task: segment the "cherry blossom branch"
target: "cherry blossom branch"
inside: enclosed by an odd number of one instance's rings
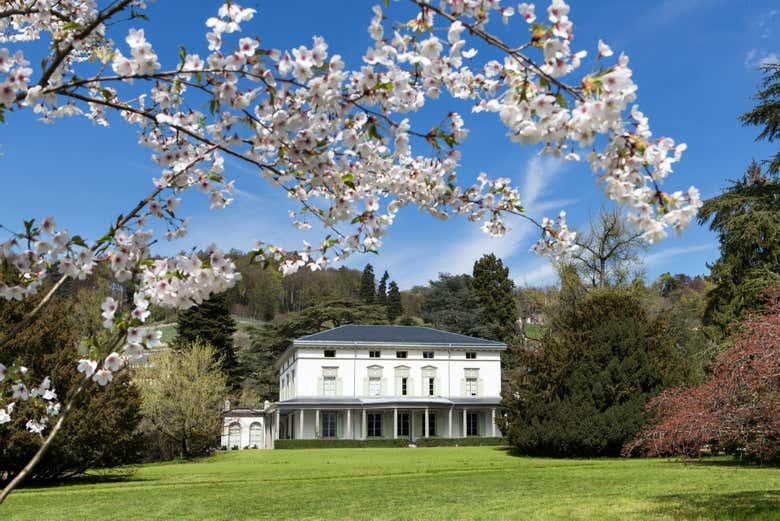
[[[0,349],[8,343],[21,331],[32,322],[41,310],[49,303],[51,299],[69,277],[66,275],[62,275],[41,300],[32,310],[27,313],[5,333],[0,338]],[[105,237],[109,240],[102,242],[98,241],[90,248],[92,252],[96,252],[100,246],[106,244],[112,239],[114,234],[121,229],[132,219],[138,216],[139,212],[158,196],[167,186],[159,186],[143,199],[137,203],[137,205],[126,214],[120,215],[112,228],[114,232],[109,232]],[[192,161],[176,174],[178,177],[201,161],[217,147],[212,147]]]
[[[0,494],[0,504],[2,504],[9,494],[22,483],[27,476],[31,473],[52,445],[64,422],[73,408],[78,398],[90,382],[91,380],[89,376],[84,377],[78,387],[69,397],[64,408],[60,412],[58,419],[54,426],[50,431],[45,440],[27,464],[23,468],[6,486]],[[115,336],[114,340],[109,343],[109,351],[115,349],[124,336],[120,334]]]
[[[421,8],[430,10],[442,16],[451,22],[460,21],[469,31],[482,39],[489,44],[494,46],[520,61],[526,66],[538,74],[546,80],[569,93],[577,99],[582,100],[582,95],[574,88],[545,73],[535,62],[523,54],[517,49],[511,47],[495,36],[481,29],[474,24],[466,22],[442,9],[433,5],[426,0],[409,0]]]

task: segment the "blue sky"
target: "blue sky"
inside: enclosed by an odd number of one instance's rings
[[[780,55],[780,8],[775,1],[737,0],[591,1],[571,1],[575,31],[574,50],[585,49],[593,56],[597,40],[602,37],[615,51],[628,53],[639,89],[638,106],[649,116],[655,135],[667,135],[688,143],[688,149],[666,187],[680,190],[696,184],[705,198],[717,195],[730,179],[739,178],[752,158],[763,159],[773,152],[766,143],[754,143],[756,129],[739,127],[737,116],[751,107],[750,98],[760,80],[757,63]],[[22,220],[54,213],[60,225],[90,238],[98,237],[122,209],[128,208],[147,193],[157,172],[147,150],[138,146],[135,131],[114,117],[111,130],[93,126],[84,118],[63,119],[48,127],[36,122],[32,114],[10,113],[0,130],[0,179],[3,193],[0,224],[19,229]],[[491,239],[464,218],[441,222],[410,208],[400,213],[379,255],[354,256],[346,263],[357,268],[370,261],[378,272],[387,268],[403,289],[424,282],[442,272],[470,272],[475,259],[491,250],[504,259],[518,285],[554,283],[555,277],[549,262],[528,252],[538,233],[518,221],[511,223],[513,230],[503,239]],[[586,165],[537,157],[538,150],[509,143],[499,122],[485,115],[465,119],[472,133],[463,149],[461,176],[465,183],[483,170],[493,177],[510,177],[520,187],[530,214],[553,216],[565,208],[574,227],[583,227],[605,201]],[[170,253],[215,242],[223,248],[249,249],[257,239],[291,248],[300,247],[302,239],[317,243],[318,234],[295,231],[287,216],[288,198],[274,191],[248,167],[228,160],[227,177],[236,179],[238,191],[234,204],[221,211],[209,211],[207,200],[194,192],[185,198],[181,214],[194,217],[187,239],[157,245],[157,252]],[[374,2],[362,1],[255,0],[242,3],[259,11],[254,20],[244,26],[244,34],[260,36],[262,45],[284,49],[311,42],[311,35],[325,36],[331,53],[340,53],[353,66],[371,42],[366,31]],[[140,21],[165,66],[177,62],[179,43],[205,56],[202,25],[215,11],[220,2],[157,1],[149,5],[150,23]],[[665,271],[699,274],[707,273],[706,263],[718,257],[716,239],[709,231],[695,224],[681,237],[674,237],[653,246],[643,259],[649,279]],[[498,27],[503,39],[520,42],[526,35]],[[392,0],[388,14],[410,12],[406,2]],[[446,114],[453,104],[436,104],[436,114]],[[547,4],[537,1],[538,12]]]

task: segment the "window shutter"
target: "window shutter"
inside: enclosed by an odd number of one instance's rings
[[[381,396],[387,396],[387,380],[386,378],[382,378],[381,383],[381,390],[380,392]]]
[[[477,395],[479,396],[483,396],[484,394],[484,389],[483,391],[484,386],[484,382],[482,378],[478,379],[478,386]]]
[[[345,415],[341,413],[336,413],[336,431],[337,438],[344,438],[344,424],[346,421]]]
[[[400,376],[396,376],[395,381],[395,396],[401,396],[402,394],[402,379]]]
[[[368,396],[369,392],[368,391],[368,378],[363,378],[363,396]]]
[[[465,378],[461,378],[460,381],[460,396],[466,396],[466,383]]]
[[[323,396],[324,394],[323,383],[323,379],[322,377],[318,377],[317,388],[317,395],[319,396]]]
[[[336,395],[338,396],[342,396],[343,394],[343,382],[341,377],[338,377],[336,381]]]
[[[440,379],[438,378],[437,377],[434,381],[434,393],[436,397],[441,396],[440,385]]]
[[[407,378],[407,395],[412,396],[416,396],[414,389],[414,381],[412,377]]]

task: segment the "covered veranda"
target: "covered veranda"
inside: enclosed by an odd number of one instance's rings
[[[502,435],[495,423],[501,411],[499,399],[465,398],[461,399],[425,398],[393,398],[362,399],[349,398],[313,399],[298,398],[279,402],[272,413],[274,439],[367,439],[408,438],[411,444],[421,437],[457,438],[474,437],[494,437]]]

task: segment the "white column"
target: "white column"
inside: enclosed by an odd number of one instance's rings
[[[491,427],[492,437],[496,437],[496,411],[494,407],[492,410],[491,408]]]
[[[347,409],[346,424],[346,438],[348,439],[352,439],[352,424],[351,413],[351,409]]]
[[[362,411],[362,426],[361,439],[367,439],[367,414],[365,408],[363,408]]]
[[[428,407],[425,408],[424,417],[424,437],[429,437],[429,411]]]
[[[452,439],[453,433],[453,407],[450,407],[448,413],[448,437]]]
[[[393,427],[393,438],[397,440],[398,434],[398,412],[397,408],[394,408],[393,411],[394,416]]]
[[[304,439],[304,409],[299,410],[299,439]]]
[[[275,413],[275,429],[274,438],[275,440],[279,439],[280,418],[280,415],[278,409],[277,409]]]
[[[463,408],[462,421],[463,419],[462,428],[463,437],[467,437],[467,409]]]
[[[316,408],[315,413],[315,438],[319,438],[321,437],[320,426],[320,410]]]

